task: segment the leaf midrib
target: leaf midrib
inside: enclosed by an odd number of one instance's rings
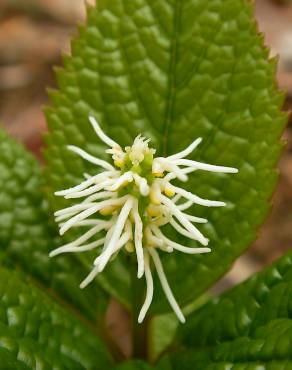
[[[168,89],[167,98],[167,102],[163,127],[163,135],[162,140],[163,142],[162,147],[163,155],[166,156],[168,152],[168,140],[170,128],[171,124],[173,120],[173,112],[176,93],[176,68],[178,56],[178,45],[179,47],[178,36],[181,22],[182,6],[182,2],[179,0],[175,0],[174,23],[172,40],[170,52],[171,54],[170,58],[169,77]]]

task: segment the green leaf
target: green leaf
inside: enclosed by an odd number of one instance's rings
[[[94,114],[106,132],[122,145],[129,145],[139,133],[149,136],[157,150],[157,155],[174,153],[184,148],[197,137],[203,137],[203,143],[193,155],[194,159],[210,163],[237,167],[240,171],[238,175],[223,175],[195,172],[185,186],[202,197],[227,201],[227,207],[218,209],[193,208],[191,213],[208,218],[210,223],[200,229],[209,237],[212,254],[192,256],[177,253],[161,255],[170,284],[180,304],[184,305],[198,297],[231,267],[233,262],[252,242],[270,207],[269,201],[278,176],[274,168],[281,149],[279,138],[287,118],[279,111],[283,98],[274,85],[276,60],[270,60],[254,22],[251,2],[247,0],[144,0],[122,1],[99,0],[94,8],[89,8],[87,24],[80,27],[80,36],[72,42],[72,56],[64,57],[64,68],[57,71],[59,90],[51,92],[52,106],[46,111],[50,132],[47,138],[47,176],[50,193],[80,183],[84,172],[95,173],[96,169],[67,150],[65,145],[73,144],[101,157],[105,157],[103,146],[94,134],[88,120],[89,113]],[[130,290],[127,264],[122,255],[101,275],[100,283],[123,303],[129,301]],[[157,281],[153,310],[160,312],[169,308]],[[71,204],[61,199],[51,197],[52,208],[58,209]],[[180,238],[181,242],[190,243]]]
[[[177,318],[174,313],[168,313],[161,315],[156,315],[151,321],[150,331],[151,339],[148,350],[150,359],[151,361],[155,361],[167,347],[171,345],[177,329],[179,322]]]
[[[263,369],[272,370],[292,368],[291,340],[292,336],[292,251],[270,267],[216,299],[207,304],[188,318],[187,324],[179,329],[177,344],[186,349],[190,349],[163,359],[161,363],[161,368],[170,369],[218,370],[225,369],[237,370],[242,369]]]
[[[148,329],[150,338],[148,346],[148,356],[151,362],[155,362],[162,354],[169,347],[171,347],[179,325],[179,320],[173,312],[170,313],[159,315],[154,316],[151,321]],[[186,317],[193,312],[197,310],[206,303],[210,298],[208,294],[202,296],[193,302],[188,306],[184,308],[183,312]]]
[[[292,251],[270,267],[254,276],[248,280],[222,295],[219,299],[215,299],[201,308],[188,318],[187,324],[180,328],[179,337],[184,346],[191,347],[202,347],[214,345],[219,342],[232,340],[239,337],[248,335],[258,327],[268,323],[272,320],[277,319],[288,319],[292,313],[291,309],[292,299]],[[193,335],[199,331],[200,336]]]
[[[44,185],[42,180],[40,167],[36,159],[21,146],[8,136],[4,131],[0,129],[0,202],[1,206],[0,221],[0,261],[11,268],[23,270],[46,289],[48,293],[56,296],[95,324],[97,320],[97,314],[105,299],[104,294],[96,283],[83,293],[79,288],[79,283],[87,273],[87,269],[73,256],[66,256],[54,261],[48,257],[49,252],[60,244],[54,225],[50,225],[48,205],[42,194]]]
[[[71,314],[63,309],[38,288],[33,285],[22,273],[13,272],[1,267],[0,272],[0,297],[1,301],[0,312],[0,369],[11,370],[19,369],[70,370],[103,370],[112,366],[105,346],[92,330]]]

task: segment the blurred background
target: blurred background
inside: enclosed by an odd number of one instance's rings
[[[48,103],[46,88],[56,86],[52,66],[61,64],[61,53],[69,51],[69,40],[76,32],[76,23],[84,20],[85,16],[84,0],[0,0],[0,122],[4,123],[10,133],[22,142],[41,159],[40,148],[42,144],[42,132],[47,128],[41,108]],[[265,223],[259,232],[257,240],[249,251],[238,260],[230,273],[219,284],[216,289],[218,292],[244,279],[282,254],[286,250],[292,246],[292,119],[283,135],[287,143],[279,164],[280,176],[278,187],[273,197],[273,210]],[[277,77],[279,86],[287,92],[287,98],[283,109],[288,110],[292,108],[292,0],[255,0],[255,13],[260,29],[264,34],[266,44],[270,47],[271,55],[279,55],[279,64]]]

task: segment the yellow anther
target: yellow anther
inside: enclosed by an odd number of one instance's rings
[[[115,161],[114,159],[114,165],[117,167],[122,168],[124,165],[124,160],[120,159],[116,159]]]
[[[169,197],[173,197],[175,195],[175,191],[172,189],[168,187],[165,187],[164,189],[164,193]]]
[[[133,243],[129,241],[129,242],[126,243],[125,247],[126,251],[130,253],[134,252],[134,245]]]
[[[161,203],[159,199],[157,197],[155,193],[156,192],[151,191],[149,196],[150,196],[151,203],[153,203],[155,205],[160,205]]]
[[[108,206],[103,208],[99,211],[101,215],[105,216],[112,215],[112,214],[116,209],[116,207],[114,206]]]
[[[157,206],[153,205],[149,205],[147,208],[147,214],[151,217],[156,217],[161,215],[160,209]]]
[[[132,182],[132,180],[130,181],[126,180],[119,186],[119,190],[120,189],[128,185],[130,183],[128,182]]]
[[[153,174],[155,177],[162,178],[164,176],[163,172],[153,172]]]

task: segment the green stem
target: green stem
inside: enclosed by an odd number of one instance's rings
[[[143,306],[145,295],[145,286],[143,280],[137,278],[137,264],[135,260],[131,260],[131,275],[132,297],[132,329],[133,351],[133,358],[147,359],[148,355],[148,347],[147,343],[148,331],[148,320],[147,315],[141,324],[138,323],[138,317],[142,304]]]

